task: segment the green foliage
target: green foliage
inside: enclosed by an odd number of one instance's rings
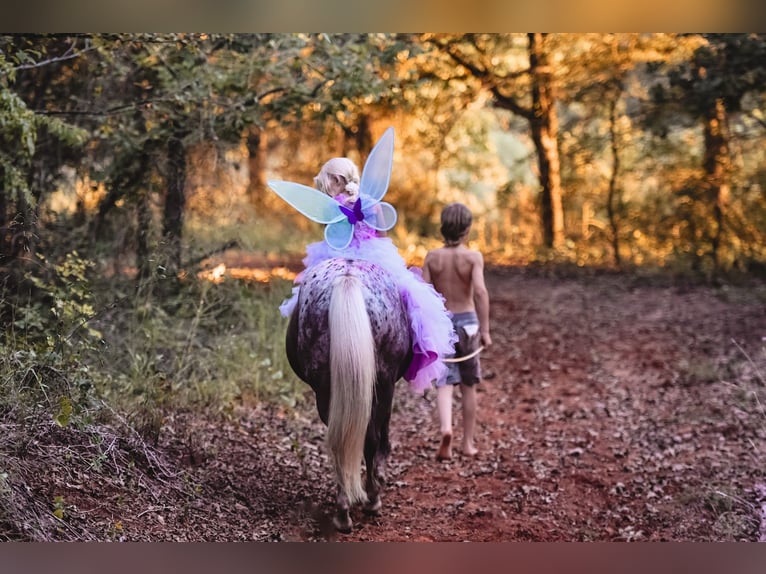
[[[6,37],[0,37],[0,170],[4,175],[3,186],[12,199],[15,194],[26,194],[27,201],[31,203],[32,194],[28,184],[27,170],[36,154],[38,141],[42,137],[51,137],[66,146],[79,147],[85,143],[87,135],[86,131],[59,118],[29,108],[22,95],[14,90],[19,66],[33,67],[44,58],[42,54],[32,49],[24,49]]]
[[[390,195],[416,233],[429,233],[437,214],[436,202],[422,200],[423,195],[462,195],[501,221],[507,218],[491,210],[493,199],[501,211],[512,205],[507,192],[536,195],[533,154],[492,145],[498,131],[532,151],[524,122],[504,117],[490,130],[471,121],[492,106],[481,81],[447,52],[484,71],[494,90],[526,107],[529,103],[528,59],[524,34],[239,34],[141,33],[125,34],[20,35],[0,37],[0,124],[0,170],[8,195],[33,207],[50,189],[62,163],[77,165],[93,182],[106,184],[96,228],[116,204],[129,216],[147,204],[159,210],[167,185],[167,157],[170,141],[187,147],[218,142],[236,145],[253,129],[282,139],[285,130],[301,131],[287,148],[270,139],[267,169],[274,169],[281,153],[296,163],[307,158],[291,156],[294,144],[313,163],[321,160],[308,138],[340,138],[344,153],[364,155],[366,123],[394,116],[402,125],[400,146],[409,151],[399,161]],[[683,133],[679,118],[695,114],[708,94],[722,93],[731,109],[748,115],[751,124],[742,126],[743,146],[758,140],[763,37],[751,34],[549,34],[546,40],[559,104],[562,132],[559,139],[567,235],[576,245],[570,252],[583,261],[599,261],[610,254],[605,192],[611,162],[606,105],[618,98],[620,171],[617,175],[616,223],[625,256],[646,246],[631,245],[634,231],[650,232],[647,225],[631,219],[632,204],[644,215],[653,193],[664,194],[668,205],[674,206],[671,166],[701,159],[700,141],[668,147],[642,130],[652,126],[671,138]],[[721,263],[745,268],[758,259],[759,221],[748,221],[746,214],[762,212],[761,201],[748,189],[748,208],[732,210],[732,235],[721,248]],[[635,188],[657,170],[661,165],[663,181],[636,200]],[[62,147],[87,151],[83,156],[60,155]],[[674,245],[673,253],[696,251],[696,245]],[[498,163],[513,167],[502,183]],[[663,92],[653,100],[647,99],[650,84]],[[744,190],[751,179],[743,173],[739,181]],[[23,222],[31,224],[34,214],[23,213]],[[48,167],[39,173],[36,162],[44,160]]]
[[[189,279],[182,283],[181,290],[175,297],[158,298],[150,285],[144,285],[97,323],[104,334],[104,347],[86,359],[98,373],[97,387],[101,396],[121,412],[126,412],[133,426],[149,438],[156,440],[163,427],[164,414],[172,409],[202,408],[225,414],[243,402],[268,400],[293,404],[301,398],[306,386],[292,374],[284,352],[284,334],[287,322],[279,315],[278,305],[289,292],[289,285],[278,281],[270,285],[251,284],[230,280],[219,284]]]
[[[100,340],[100,333],[88,325],[95,313],[92,303],[92,293],[87,273],[93,267],[93,263],[80,257],[75,250],[67,254],[61,263],[50,265],[42,254],[37,255],[39,263],[28,276],[28,280],[34,288],[34,296],[25,302],[19,301],[13,309],[13,317],[5,336],[7,340],[23,342],[25,346],[35,348],[44,353],[53,353],[62,354],[76,349],[77,345],[84,342],[86,346],[93,346]]]
[[[38,257],[38,264],[31,268],[27,284],[30,288],[26,299],[6,292],[2,299],[3,310],[11,318],[0,341],[0,412],[9,421],[33,426],[46,419],[63,429],[70,427],[85,428],[100,416],[101,406],[90,367],[83,359],[86,354],[99,348],[100,335],[88,322],[93,319],[92,293],[88,273],[92,264],[72,251],[60,263],[51,264],[42,257]]]
[[[665,92],[659,84],[656,88],[655,95],[658,100],[669,99],[682,101],[686,112],[698,115],[704,114],[719,98],[723,99],[726,109],[731,113],[740,112],[744,95],[752,91],[761,91],[766,75],[764,60],[766,56],[766,36],[759,34],[703,34],[706,43],[697,48],[691,59],[670,70],[669,76],[670,92]]]
[[[3,383],[0,399],[0,412],[22,414],[46,412],[57,426],[83,425],[98,415],[103,401],[126,415],[130,424],[148,438],[156,440],[164,425],[164,414],[171,409],[204,408],[225,414],[242,402],[268,400],[293,405],[304,395],[307,387],[294,376],[287,362],[284,350],[285,319],[279,315],[278,306],[290,292],[291,283],[278,279],[267,285],[229,280],[219,284],[189,278],[183,282],[177,295],[160,297],[150,283],[168,280],[157,277],[141,284],[134,294],[126,284],[127,292],[120,292],[120,283],[99,281],[99,285],[109,289],[95,292],[86,274],[93,265],[71,252],[60,264],[45,265],[41,259],[40,272],[30,279],[35,288],[27,303],[16,303],[11,309],[14,320],[3,341],[0,359],[0,379]]]

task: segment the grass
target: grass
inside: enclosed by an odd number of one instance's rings
[[[738,353],[738,358],[731,366],[731,380],[727,382],[733,406],[746,411],[754,410],[761,415],[762,420],[766,424],[766,342],[757,353],[749,354],[737,340],[731,340]]]
[[[749,352],[734,338],[731,342],[737,353],[730,367],[729,380],[725,383],[730,395],[726,399],[732,410],[756,414],[756,427],[760,418],[760,428],[766,423],[766,368],[766,337],[759,349]],[[732,492],[733,486],[727,485],[711,491],[706,501],[715,518],[714,530],[721,541],[747,541],[753,539],[753,535],[763,529],[761,504],[757,501],[759,487],[756,483],[754,490],[749,488],[747,493]],[[752,439],[748,439],[752,447],[752,457],[758,457],[758,449]]]
[[[712,512],[714,519],[713,529],[716,534],[717,540],[733,542],[752,540],[753,533],[758,527],[757,514],[755,506],[743,497],[731,492],[729,488],[709,491],[702,501],[707,509]]]
[[[126,416],[147,436],[156,437],[161,430],[163,413],[169,409],[209,409],[222,414],[247,401],[274,401],[292,405],[302,399],[306,386],[293,375],[284,353],[284,336],[287,320],[278,313],[279,304],[290,294],[292,282],[274,277],[268,284],[230,279],[217,284],[191,277],[181,282],[176,291],[155,288],[159,278],[138,287],[131,281],[114,277],[94,279],[89,286],[87,305],[75,306],[66,324],[36,307],[27,313],[26,323],[37,325],[34,332],[26,328],[6,333],[0,344],[0,379],[3,391],[0,397],[0,412],[16,411],[22,420],[26,411],[44,409],[62,421],[84,415],[95,402],[103,401]],[[65,283],[55,294],[55,300],[73,300]],[[78,282],[78,296],[84,292],[83,282]],[[83,325],[72,337],[72,325]]]
[[[320,240],[323,235],[323,227],[304,218],[300,219],[288,215],[281,217],[271,216],[265,219],[253,216],[244,224],[238,221],[210,223],[208,219],[191,218],[187,221],[185,231],[189,239],[189,253],[193,256],[197,253],[206,253],[232,240],[236,240],[241,249],[251,252],[279,255],[303,254],[308,243]]]
[[[183,284],[179,293],[169,300],[157,301],[149,291],[100,321],[97,326],[104,336],[104,347],[89,357],[99,368],[98,388],[111,403],[121,410],[138,414],[143,426],[152,434],[159,431],[161,413],[167,408],[182,409],[206,408],[225,413],[244,401],[276,401],[294,405],[302,396],[303,384],[291,372],[284,351],[284,334],[287,322],[278,312],[279,303],[290,293],[291,283],[277,278],[268,284],[250,283],[228,279],[221,283],[193,280]]]

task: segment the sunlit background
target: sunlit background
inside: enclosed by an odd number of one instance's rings
[[[439,244],[438,217],[442,207],[453,200],[466,203],[476,216],[469,243],[495,265],[557,260],[584,266],[672,268],[684,272],[754,271],[763,267],[766,212],[763,163],[764,124],[764,37],[744,34],[405,34],[103,35],[24,40],[29,48],[39,41],[55,60],[55,50],[83,50],[81,62],[54,63],[70,89],[86,90],[74,97],[79,106],[139,106],[141,118],[100,111],[80,127],[91,130],[84,163],[58,165],[38,206],[41,219],[79,234],[86,223],[107,246],[99,260],[105,274],[138,272],[137,251],[154,252],[167,240],[169,157],[165,144],[141,148],[141,142],[167,139],[171,123],[181,126],[183,153],[181,229],[178,259],[202,263],[201,277],[225,265],[220,278],[249,275],[261,282],[273,266],[298,271],[305,243],[321,239],[321,227],[303,218],[266,188],[268,178],[287,179],[308,185],[326,159],[345,154],[361,167],[372,145],[388,126],[395,127],[396,143],[392,180],[386,199],[398,209],[399,223],[389,234],[409,264],[419,266],[426,251]],[[118,79],[95,79],[100,59],[142,79],[128,98]],[[132,171],[137,161],[145,162],[139,181]],[[47,107],[66,106],[49,93]],[[74,109],[61,116],[78,124]],[[26,45],[16,38],[8,54]]]

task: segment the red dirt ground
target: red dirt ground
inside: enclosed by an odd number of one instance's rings
[[[765,485],[763,462],[766,433],[765,390],[766,354],[766,290],[763,285],[718,288],[642,280],[632,276],[590,272],[556,276],[545,270],[507,268],[487,270],[494,345],[481,356],[485,378],[479,393],[478,457],[469,459],[457,451],[451,462],[434,459],[439,440],[434,391],[423,398],[399,382],[391,428],[393,447],[382,515],[373,519],[354,511],[355,530],[349,535],[337,535],[330,526],[333,486],[322,442],[323,430],[310,399],[294,411],[269,405],[244,406],[224,421],[189,412],[169,414],[157,448],[133,443],[135,467],[104,480],[94,470],[49,476],[38,488],[47,501],[60,494],[67,503],[64,525],[53,538],[74,540],[189,541],[729,541],[762,539]],[[459,397],[456,392],[455,416],[457,445],[461,439]],[[32,533],[16,532],[3,538],[36,538]]]

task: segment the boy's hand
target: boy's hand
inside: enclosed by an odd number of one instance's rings
[[[481,335],[481,340],[482,344],[485,348],[491,346],[492,344],[492,340],[489,332],[488,331],[486,332],[481,332],[480,337]]]

